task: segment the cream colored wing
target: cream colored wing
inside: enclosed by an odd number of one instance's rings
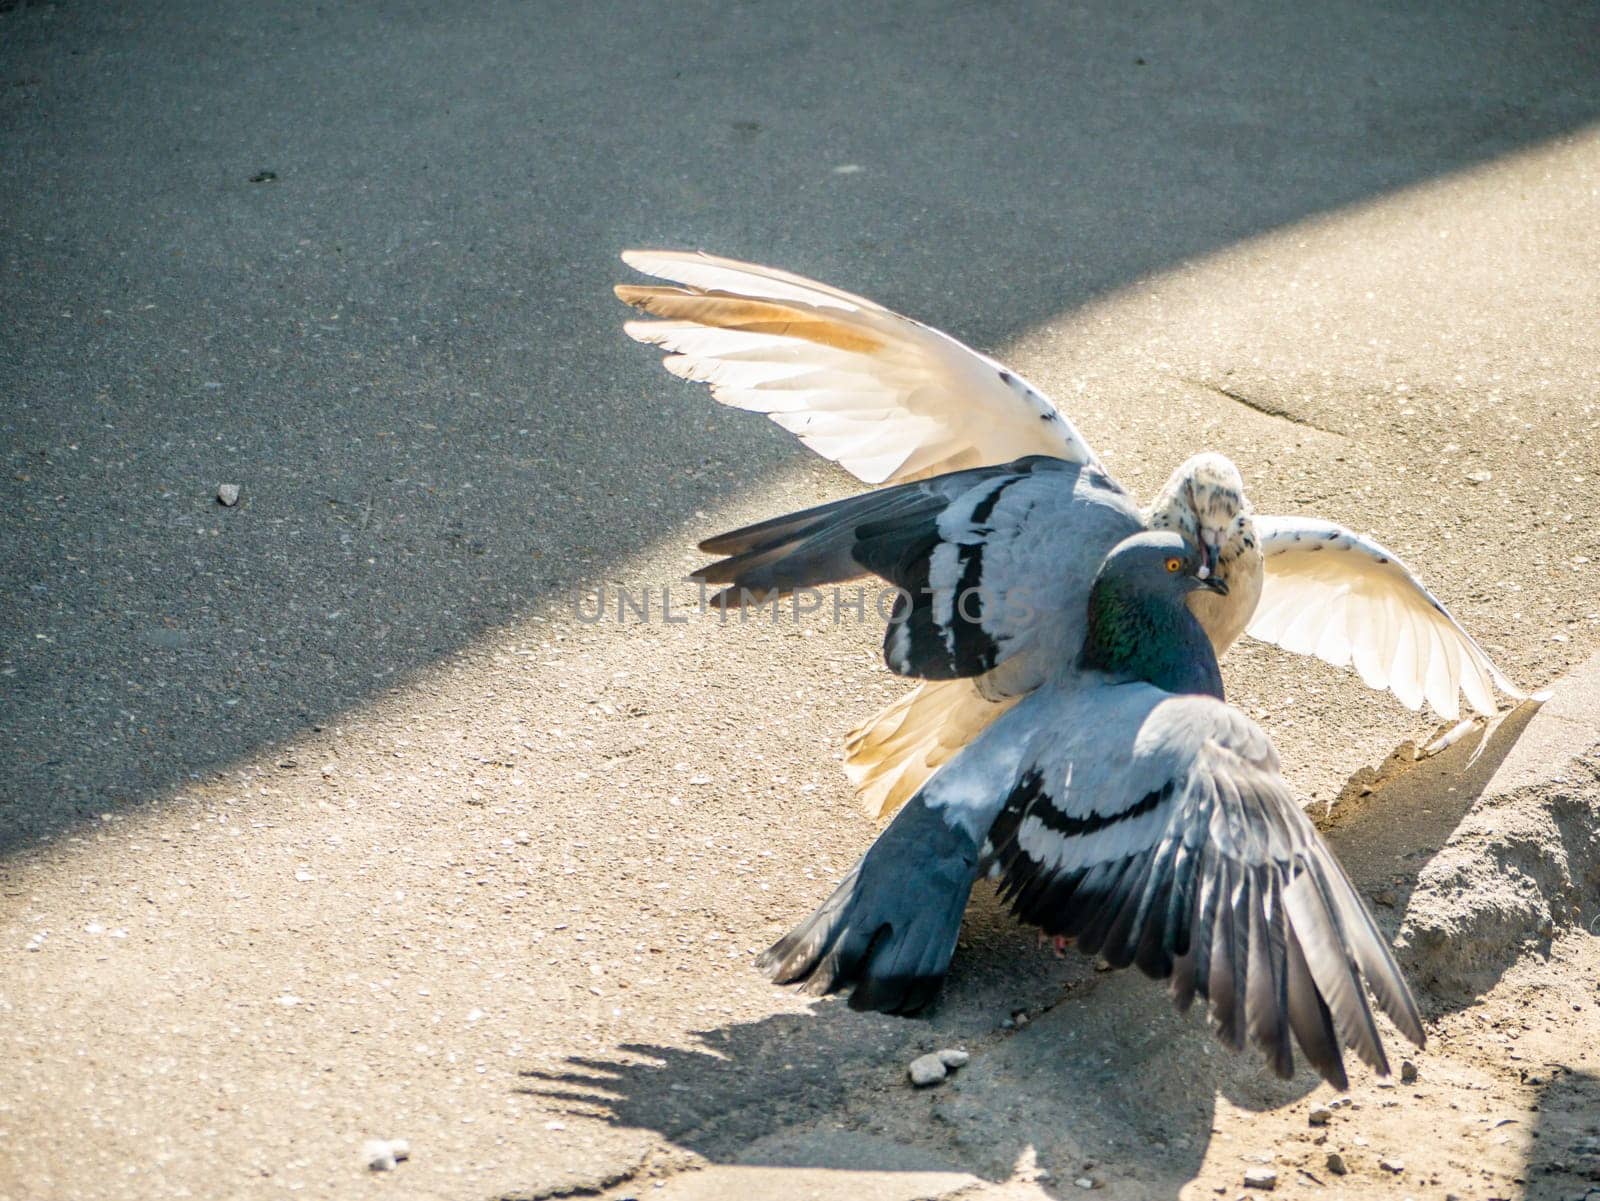
[[[910,799],[944,763],[1014,704],[1018,697],[986,698],[973,678],[922,682],[851,731],[845,741],[845,770],[865,810],[876,819],[885,821]]]
[[[681,287],[617,285],[618,299],[660,320],[628,322],[628,335],[671,352],[663,365],[682,378],[707,383],[718,402],[767,415],[813,450],[870,484],[899,482],[1041,454],[1086,464],[1097,461],[1087,444],[1047,397],[1018,375],[952,338],[857,296],[785,272],[699,253],[633,250],[621,255],[625,263],[642,273],[673,281]]]
[[[1335,524],[1310,518],[1255,516],[1253,520],[1265,559],[1265,576],[1260,600],[1246,631],[1252,636],[1296,653],[1313,655],[1337,667],[1353,665],[1367,685],[1392,692],[1407,708],[1419,709],[1424,700],[1445,720],[1457,720],[1462,693],[1473,710],[1488,717],[1496,712],[1495,688],[1518,701],[1528,698],[1494,665],[1489,656],[1399,558],[1375,541]]]

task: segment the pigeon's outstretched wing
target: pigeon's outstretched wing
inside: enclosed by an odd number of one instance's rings
[[[919,1012],[937,996],[951,961],[979,859],[979,841],[959,823],[948,823],[940,810],[918,800],[904,806],[854,869],[814,913],[757,959],[758,966],[778,984],[800,984],[803,990],[816,996],[852,988],[851,1008],[910,1015]]]
[[[869,570],[899,589],[884,641],[886,663],[899,675],[938,680],[983,676],[987,696],[1016,696],[1073,665],[1082,641],[1090,585],[1103,556],[1123,538],[1144,528],[1139,513],[1119,486],[1098,468],[1035,455],[998,467],[978,468],[884,489],[724,534],[702,543],[702,549],[728,556],[693,573],[700,581],[729,584],[732,603],[741,589],[753,596],[834,582]]]
[[[1174,697],[1142,683],[1085,688],[1044,717],[1055,737],[1023,768],[993,825],[982,856],[1001,870],[1001,895],[1019,917],[1119,967],[1134,963],[1153,978],[1168,980],[1180,1011],[1201,996],[1219,1038],[1236,1051],[1252,1040],[1281,1077],[1293,1073],[1292,1039],[1324,1078],[1344,1089],[1341,1043],[1382,1074],[1388,1063],[1363,987],[1363,980],[1403,1035],[1420,1046],[1425,1040],[1416,1005],[1383,937],[1342,870],[1291,796],[1264,731],[1237,711],[1209,697]],[[1019,702],[1013,716],[1056,690]],[[1007,726],[1004,718],[974,748]]]
[[[727,591],[714,598],[720,604],[735,605],[847,580],[866,574],[869,568],[856,558],[855,549],[867,532],[934,521],[971,491],[1030,470],[1028,462],[958,471],[927,480],[892,486],[787,514],[707,538],[698,545],[703,552],[725,556],[692,572],[691,578],[706,583],[728,584]]]
[[[1296,653],[1313,655],[1337,667],[1353,665],[1367,685],[1392,692],[1407,708],[1419,709],[1425,699],[1445,721],[1459,717],[1461,692],[1473,710],[1488,717],[1496,713],[1495,688],[1518,701],[1528,698],[1493,663],[1489,656],[1399,558],[1372,539],[1332,523],[1304,517],[1257,517],[1253,518],[1266,564],[1262,595],[1247,629],[1249,635]]]
[[[891,1013],[915,1014],[935,998],[946,975],[989,827],[1018,779],[1039,731],[1024,700],[945,766],[897,815],[835,891],[811,916],[766,951],[757,965],[779,984],[800,984],[805,992],[820,995],[851,988],[851,1007]]]
[[[709,384],[716,399],[734,407],[764,413],[815,451],[869,483],[901,482],[1041,454],[1088,465],[1096,457],[1070,422],[1028,381],[952,338],[858,296],[779,270],[691,252],[632,250],[621,255],[626,264],[645,274],[673,281],[680,287],[617,285],[618,299],[660,320],[629,322],[628,335],[671,352],[664,365],[680,377]]]

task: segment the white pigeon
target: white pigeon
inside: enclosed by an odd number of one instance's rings
[[[1026,379],[950,337],[863,298],[775,269],[688,252],[627,251],[627,265],[680,286],[617,285],[618,298],[660,320],[627,322],[628,335],[671,352],[663,365],[680,377],[707,383],[721,403],[766,414],[814,450],[871,484],[922,484],[943,501],[938,522],[963,528],[929,568],[937,584],[942,567],[971,557],[959,549],[993,541],[998,535],[956,505],[967,470],[1045,458],[1088,471],[1099,489],[1128,499],[1068,419]],[[1370,687],[1388,690],[1414,711],[1425,701],[1446,721],[1459,718],[1461,694],[1476,714],[1496,714],[1495,688],[1517,701],[1528,699],[1398,557],[1371,538],[1315,518],[1254,515],[1236,467],[1220,454],[1200,454],[1181,465],[1138,519],[1148,529],[1176,529],[1200,550],[1203,571],[1227,583],[1227,596],[1201,592],[1188,600],[1220,657],[1242,633],[1355,670]],[[905,802],[950,756],[1025,694],[1029,685],[1019,663],[1001,680],[990,670],[924,671],[889,654],[892,669],[926,681],[848,735],[846,769],[869,811],[883,817]],[[746,589],[813,586],[862,573],[842,535],[853,537],[874,494],[709,539],[701,549],[731,556],[704,575]],[[1032,557],[1039,571],[1077,530],[1070,515],[1055,511],[1052,521],[1018,519],[1006,537],[1013,560]],[[813,543],[821,539],[816,515],[831,515],[828,570],[788,567],[786,583],[756,569],[809,548],[775,538],[803,516]],[[1092,566],[1110,545],[1102,540],[1087,561]],[[985,586],[1011,588],[1017,583],[990,578]]]
[[[1151,978],[1167,980],[1180,1011],[1201,996],[1218,1037],[1235,1050],[1252,1040],[1283,1078],[1293,1072],[1292,1040],[1325,1080],[1346,1089],[1341,1043],[1383,1075],[1389,1068],[1362,981],[1406,1038],[1421,1046],[1425,1038],[1414,1000],[1371,915],[1289,791],[1266,733],[1224,701],[1215,652],[1185,598],[1226,588],[1216,576],[1200,579],[1201,555],[1175,531],[1137,532],[1117,544],[1098,568],[1082,615],[1083,648],[949,761],[906,805],[828,900],[758,961],[771,978],[820,995],[849,988],[852,1007],[913,1014],[936,997],[950,963],[972,883],[987,870],[1018,917],[1120,968],[1134,963]]]

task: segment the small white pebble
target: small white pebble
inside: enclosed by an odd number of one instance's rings
[[[289,1007],[294,1007],[301,1004],[301,998],[293,994],[286,993],[277,998],[277,1002],[280,1006]]]
[[[369,1139],[363,1144],[362,1155],[368,1169],[375,1172],[395,1170],[397,1161],[392,1145],[388,1140],[378,1139]]]
[[[931,1086],[945,1080],[947,1073],[947,1069],[939,1054],[931,1053],[919,1057],[911,1062],[908,1069],[908,1074],[912,1084],[919,1088]]]
[[[958,1069],[965,1066],[970,1061],[970,1054],[964,1050],[948,1048],[940,1050],[937,1055],[944,1066],[949,1069]]]
[[[240,497],[240,486],[236,484],[225,483],[220,485],[217,490],[217,500],[223,505],[229,507],[236,505]]]
[[[1310,1110],[1308,1117],[1309,1124],[1313,1126],[1325,1126],[1329,1124],[1333,1112],[1328,1106],[1317,1106]]]
[[[1278,1178],[1277,1172],[1269,1168],[1253,1168],[1244,1173],[1243,1181],[1244,1187],[1268,1191],[1275,1190]]]

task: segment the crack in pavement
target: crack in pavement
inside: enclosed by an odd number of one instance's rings
[[[1252,398],[1232,389],[1188,376],[1178,376],[1181,381],[1192,386],[1220,395],[1258,413],[1343,439],[1349,439],[1350,435],[1342,431],[1323,426],[1269,402]]]

